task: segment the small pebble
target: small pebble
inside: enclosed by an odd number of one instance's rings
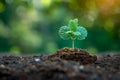
[[[81,65],[80,64],[79,69],[84,69],[84,67],[85,66]]]
[[[1,64],[0,66],[1,68],[5,68],[5,65]]]
[[[38,62],[41,60],[39,58],[35,58],[35,61]]]
[[[95,67],[98,69],[101,67],[99,66]]]

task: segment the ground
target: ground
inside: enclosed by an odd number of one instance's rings
[[[109,54],[109,53],[102,55],[88,55],[90,54],[83,50],[73,49],[68,49],[66,50],[65,48],[57,51],[56,52],[56,53],[52,55],[38,55],[24,56],[6,55],[1,55],[0,58],[0,80],[120,80],[120,54]],[[69,52],[71,54],[69,54],[65,52]],[[78,58],[82,56],[83,58]],[[86,54],[86,58],[85,56]]]

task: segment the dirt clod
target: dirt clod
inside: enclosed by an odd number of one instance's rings
[[[90,55],[87,51],[78,49],[66,48],[64,48],[59,50],[54,54],[47,57],[50,58],[59,58],[67,60],[78,61],[82,64],[89,64],[94,63],[97,59],[97,57],[95,56]]]

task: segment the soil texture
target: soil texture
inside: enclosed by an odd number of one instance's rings
[[[86,51],[74,49],[75,50],[67,50],[71,53],[70,54],[66,53],[68,51],[64,51],[65,49],[60,49],[62,50],[58,50],[55,54],[51,55],[40,55],[32,56],[34,55],[28,56],[24,56],[6,55],[1,55],[0,58],[0,80],[120,80],[120,54],[111,54],[107,53],[107,55],[97,55],[97,59],[96,60],[96,56],[93,56],[89,55]],[[63,51],[62,53],[60,54],[61,51]],[[83,60],[86,59],[86,61]],[[62,55],[65,54],[64,56]],[[78,59],[81,58],[83,59]],[[89,61],[90,59],[90,63]]]
[[[66,48],[62,48],[64,49],[61,49],[55,52],[57,53],[54,54],[49,56],[49,58],[59,58],[67,60],[77,61],[81,63],[82,64],[89,64],[93,63],[97,60],[97,56],[93,56],[88,53],[87,51],[78,49]]]

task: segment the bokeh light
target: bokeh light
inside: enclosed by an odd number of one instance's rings
[[[108,51],[120,51],[120,21],[120,0],[0,0],[0,52],[7,52],[19,54],[24,53],[49,53],[47,52],[53,53],[58,49],[65,47],[71,47],[71,40],[66,41],[61,39],[58,34],[58,31],[61,26],[67,25],[68,21],[71,19],[78,18],[79,20],[79,24],[82,26],[86,27],[88,31],[88,37],[83,41],[75,41],[75,47],[78,48],[86,49],[87,50],[91,53],[96,53]]]

